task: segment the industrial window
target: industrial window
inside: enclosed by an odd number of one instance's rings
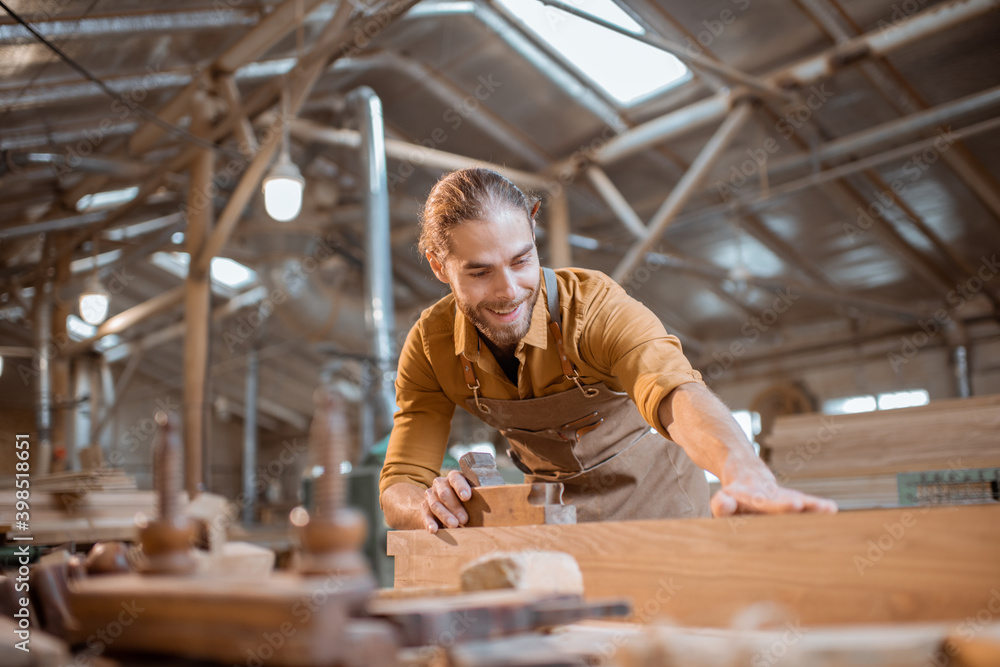
[[[880,410],[885,410],[926,405],[929,401],[929,395],[927,391],[922,389],[889,392],[876,395],[862,395],[846,397],[825,401],[823,405],[823,412],[827,414],[850,414]]]
[[[581,18],[534,0],[497,0],[501,5],[524,23],[526,27],[622,105],[631,105],[655,93],[677,85],[691,77],[686,66],[674,56],[659,49]],[[611,0],[589,0],[582,8],[588,13],[636,34],[644,34],[645,30]]]

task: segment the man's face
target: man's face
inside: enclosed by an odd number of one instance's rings
[[[540,280],[538,256],[532,227],[524,212],[505,208],[492,213],[488,219],[465,222],[453,229],[450,236],[450,254],[441,261],[429,254],[428,259],[437,278],[450,285],[458,305],[483,335],[500,348],[511,351],[528,331],[533,308],[538,297]]]

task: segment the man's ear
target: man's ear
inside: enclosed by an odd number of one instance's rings
[[[428,261],[433,273],[437,279],[446,284],[450,284],[450,279],[448,278],[443,265],[432,253],[428,252],[424,255]]]
[[[532,227],[534,227],[536,215],[540,207],[541,201],[542,200],[538,200],[534,205],[531,210],[530,216]]]

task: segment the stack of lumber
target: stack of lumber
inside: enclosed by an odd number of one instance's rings
[[[919,407],[844,415],[807,414],[781,417],[776,420],[774,429],[764,442],[769,464],[780,482],[787,486],[837,500],[842,509],[898,506],[897,472],[946,471],[1000,467],[1000,394],[982,397],[937,401]]]
[[[425,531],[395,531],[388,533],[388,554],[395,557],[395,587],[458,587],[463,565],[494,551],[556,548],[573,556],[580,565],[587,599],[621,595],[632,599],[636,619],[645,623],[664,616],[684,625],[729,628],[736,616],[752,604],[771,603],[790,609],[790,617],[806,625],[944,621],[976,616],[984,609],[1000,620],[1000,567],[1000,505],[965,506],[858,511],[827,515],[744,516],[725,519],[686,519],[610,522],[500,528],[443,529],[432,535]]]
[[[34,544],[59,544],[67,542],[90,543],[100,541],[130,541],[136,538],[136,515],[155,516],[155,493],[146,491],[137,491],[135,480],[120,470],[107,468],[100,468],[95,470],[32,476],[30,486],[28,531],[16,530],[16,492],[13,479],[8,478],[0,481],[0,529],[6,542],[14,535],[34,537]]]

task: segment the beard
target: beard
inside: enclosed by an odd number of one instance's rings
[[[540,278],[539,283],[532,289],[527,291],[517,299],[510,301],[484,301],[475,306],[464,302],[460,304],[465,315],[475,326],[479,332],[495,345],[503,349],[510,349],[516,347],[517,343],[526,335],[530,327],[533,310],[539,294]],[[522,304],[526,305],[517,318],[511,322],[501,323],[490,321],[489,316],[483,310],[504,311],[509,311],[516,308]]]

